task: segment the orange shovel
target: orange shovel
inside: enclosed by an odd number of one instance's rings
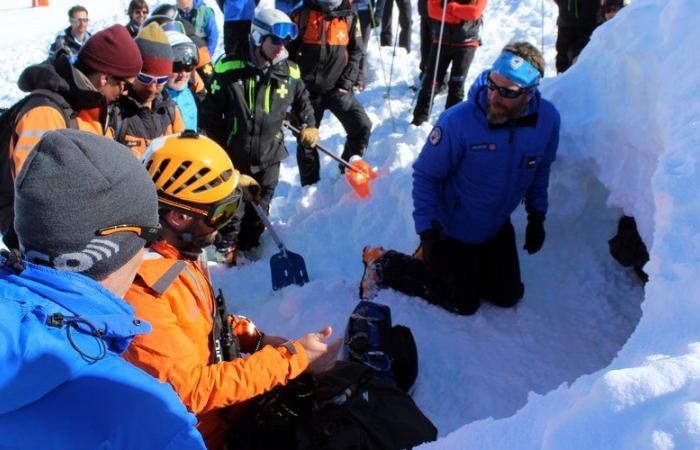
[[[321,145],[317,143],[316,148],[338,162],[346,168],[345,175],[346,180],[352,189],[362,198],[366,198],[370,196],[370,183],[378,177],[376,173],[367,162],[358,157],[351,162],[349,162],[342,158],[337,156]],[[299,136],[300,130],[289,123],[285,121],[284,126],[290,130],[295,136]]]

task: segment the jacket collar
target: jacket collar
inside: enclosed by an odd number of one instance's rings
[[[98,329],[103,331],[102,337],[110,350],[120,353],[126,349],[133,336],[150,332],[151,328],[149,323],[134,318],[134,308],[90,278],[79,273],[63,272],[26,261],[26,267],[19,274],[4,266],[5,257],[0,256],[0,279],[24,289],[57,305],[67,311],[62,313],[67,317],[78,316],[88,321]],[[39,316],[59,312],[55,310],[36,310],[32,311]]]

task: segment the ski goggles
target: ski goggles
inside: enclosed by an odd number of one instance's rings
[[[497,85],[492,79],[490,75],[487,77],[488,89],[492,91],[497,91],[500,96],[506,98],[510,99],[514,99],[519,97],[524,94],[530,92],[532,88],[522,88],[515,90],[501,86]]]
[[[532,88],[539,84],[541,77],[540,72],[530,63],[521,57],[507,51],[503,51],[499,56],[494,63],[491,70],[509,79],[521,88]]]
[[[139,73],[136,78],[140,82],[146,85],[151,85],[153,82],[160,86],[165,84],[169,81],[169,76],[155,76],[143,73]]]
[[[115,226],[98,229],[95,235],[104,237],[119,233],[123,233],[128,232],[133,233],[145,240],[147,244],[152,244],[160,239],[161,226],[159,224],[155,226],[142,226],[131,224],[124,224]]]
[[[220,229],[231,221],[241,205],[242,195],[241,191],[237,188],[230,196],[210,206],[208,212],[207,216],[205,216],[205,222],[210,228]]]
[[[253,19],[253,24],[269,32],[274,44],[276,38],[279,43],[286,40],[288,42],[297,38],[298,34],[298,28],[296,24],[291,22],[283,22],[270,25],[258,20]]]
[[[194,68],[195,66],[193,62],[174,61],[173,64],[173,73],[187,72],[191,72]]]

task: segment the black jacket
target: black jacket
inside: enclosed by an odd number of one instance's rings
[[[359,74],[359,66],[362,56],[361,34],[356,13],[348,0],[343,0],[339,7],[330,12],[324,12],[313,1],[304,0],[304,5],[293,12],[291,18],[299,26],[299,36],[289,47],[290,58],[299,64],[304,82],[311,94],[322,95],[336,88],[340,88],[350,91],[354,86]]]
[[[285,60],[259,68],[254,61],[249,46],[244,46],[239,54],[225,56],[217,62],[209,91],[199,112],[199,126],[213,139],[227,150],[236,168],[244,173],[254,174],[284,159],[288,154],[284,146],[282,125],[290,108],[304,125],[315,127],[314,113],[305,85],[301,78],[299,68],[295,63]]]
[[[58,34],[54,42],[51,46],[49,52],[49,60],[53,61],[59,56],[63,54],[65,55],[73,62],[81,48],[82,44],[76,41],[71,32],[71,28],[70,26]],[[85,43],[92,35],[87,31],[85,37]]]
[[[557,25],[561,27],[588,27],[596,25],[599,16],[600,0],[554,0],[559,8],[559,13]]]

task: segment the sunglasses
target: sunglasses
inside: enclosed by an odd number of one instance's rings
[[[70,18],[71,22],[76,23],[89,23],[89,18]]]
[[[231,221],[241,205],[242,195],[240,190],[236,189],[230,196],[210,206],[205,217],[205,224],[211,228],[220,229]]]
[[[268,36],[272,44],[277,46],[282,45],[287,46],[293,40],[289,37],[281,38],[275,35],[270,35]]]
[[[144,9],[142,10],[134,10],[132,14],[135,15],[148,15],[149,13],[149,11]]]
[[[522,95],[531,91],[531,88],[521,88],[517,90],[513,90],[505,87],[499,86],[494,82],[489,75],[487,79],[488,83],[488,89],[492,91],[497,91],[500,96],[505,98],[512,99],[518,98]]]
[[[174,63],[173,61],[173,71],[174,73],[185,72],[191,72],[194,68],[194,64],[190,62],[175,61]]]
[[[155,83],[160,86],[165,84],[169,81],[169,76],[156,76],[140,73],[136,76],[137,80],[146,85],[151,85],[149,84]]]
[[[130,224],[124,224],[98,229],[95,235],[103,237],[118,233],[124,233],[129,232],[135,234],[146,241],[149,245],[159,240],[161,229],[160,223],[156,226],[142,226]]]

